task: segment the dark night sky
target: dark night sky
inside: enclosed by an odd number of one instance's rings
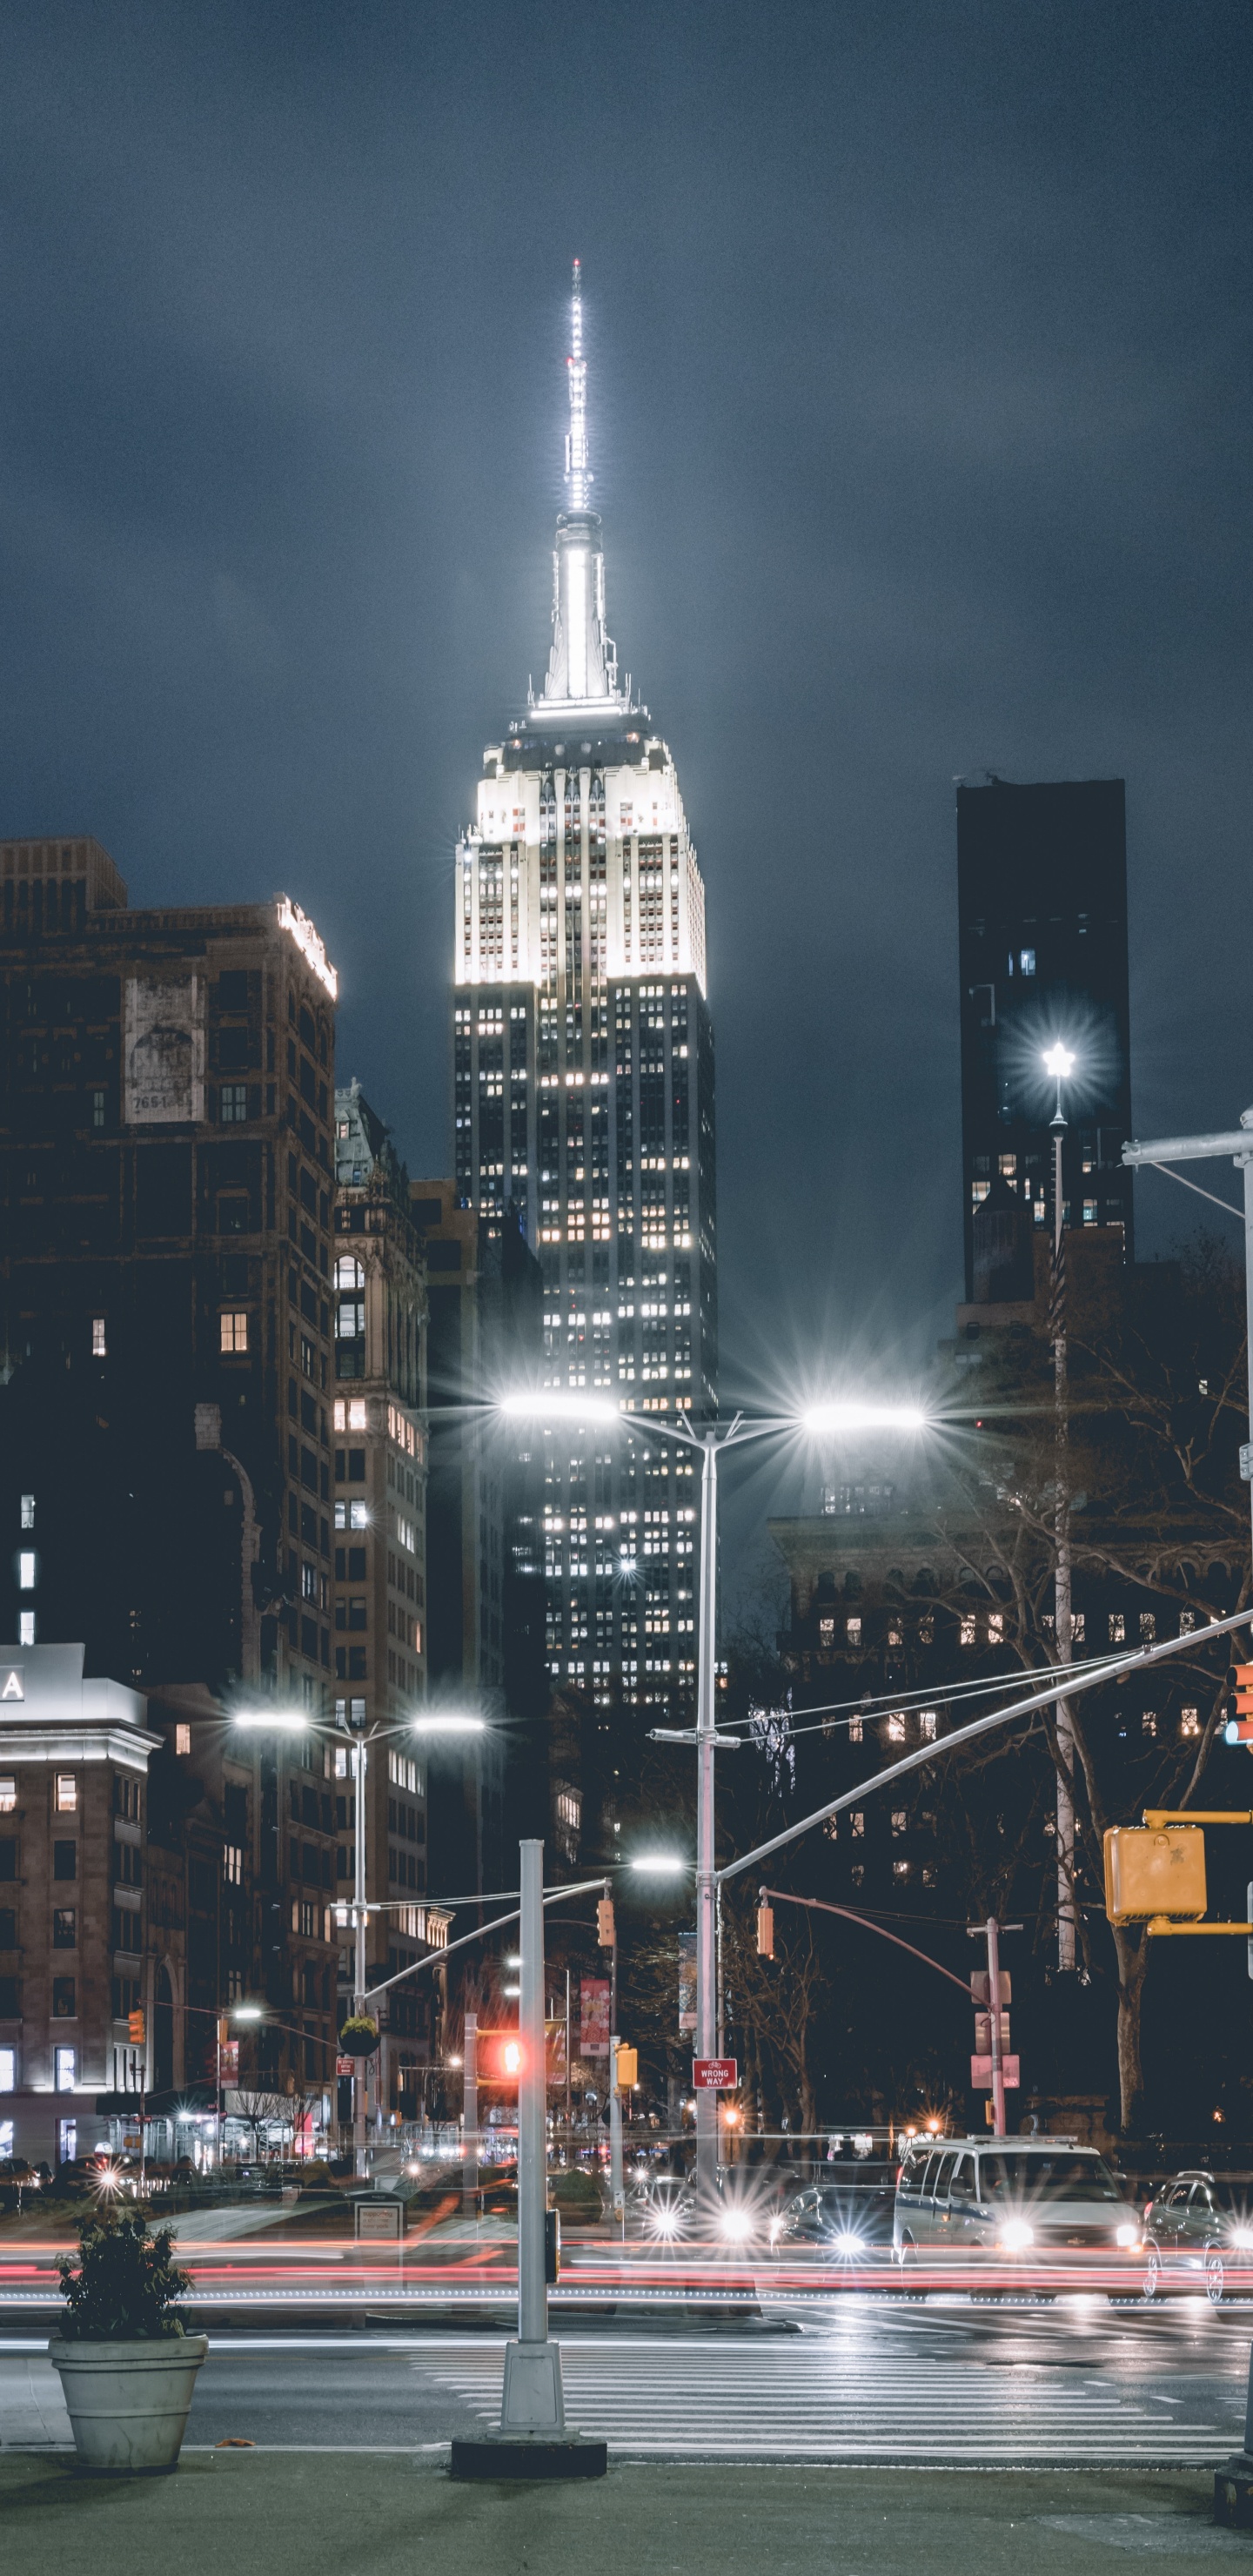
[[[675,752],[707,883],[718,1048],[724,1390],[774,1398],[837,1367],[898,1379],[948,1325],[960,1278],[953,775],[1128,779],[1135,1113],[1139,1132],[1229,1122],[1253,1095],[1249,1024],[1250,157],[1253,19],[1225,0],[946,5],[497,6],[57,6],[0,9],[1,832],[94,831],[144,903],[255,899],[286,887],[312,911],[343,974],[340,1072],[358,1071],[416,1173],[446,1168],[451,849],[489,741],[546,657],[551,519],[558,500],[568,258],[585,260],[596,499],[606,518],[611,631]],[[1141,1183],[1141,1248],[1162,1249],[1190,1223],[1184,1194]],[[762,1470],[741,1502],[741,1529],[777,1490]]]

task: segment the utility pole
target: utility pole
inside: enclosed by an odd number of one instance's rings
[[[1062,1083],[1073,1069],[1074,1055],[1059,1043],[1046,1053],[1045,1066],[1056,1082],[1056,1108],[1052,1122],[1054,1219],[1052,1276],[1049,1321],[1053,1339],[1055,1383],[1055,1630],[1058,1661],[1063,1668],[1070,1666],[1073,1649],[1068,1461],[1067,1359],[1063,1149],[1066,1122],[1062,1107]],[[1055,1804],[1058,1947],[1058,1971],[1071,1972],[1076,1966],[1074,1762],[1075,1754],[1073,1721],[1069,1701],[1060,1698],[1056,1704],[1057,1775]]]
[[[352,1743],[352,1764],[355,1787],[354,1806],[354,1895],[353,1918],[355,1934],[354,2016],[366,2017],[367,2008],[368,1965],[367,1960],[368,1919],[366,1881],[366,1808],[367,1746],[364,1736],[358,1736]],[[362,2058],[355,2061],[353,2080],[354,2128],[354,2168],[358,2180],[367,2176],[367,2101],[369,2058]]]
[[[463,2208],[468,2214],[477,2211],[478,2171],[478,2082],[477,2059],[477,2012],[466,2011],[464,2019],[463,2062]]]
[[[545,2241],[547,2187],[545,2126],[546,2084],[544,2008],[543,1843],[527,1839],[520,1844],[521,1875],[519,2036],[521,2047],[518,2128],[518,2336],[506,2348],[501,2426],[502,2434],[563,2433],[564,2410],[559,2346],[548,2340]]]

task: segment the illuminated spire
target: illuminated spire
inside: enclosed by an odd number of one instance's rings
[[[630,705],[630,685],[619,691],[615,646],[606,631],[604,572],[601,521],[589,502],[592,479],[588,461],[587,371],[583,345],[581,262],[573,260],[570,351],[567,361],[569,428],[565,444],[566,506],[558,516],[554,557],[553,632],[549,663],[538,711],[566,723],[575,714],[615,715]]]
[[[592,479],[588,466],[586,398],[586,363],[583,352],[583,336],[580,259],[573,260],[571,336],[571,350],[567,361],[570,421],[565,447],[565,474],[568,507],[581,512],[587,508]]]

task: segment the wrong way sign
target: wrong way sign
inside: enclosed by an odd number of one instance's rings
[[[693,2061],[693,2085],[696,2090],[734,2089],[738,2083],[738,2061],[728,2058],[695,2059]]]

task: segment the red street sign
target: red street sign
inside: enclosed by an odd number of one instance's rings
[[[352,2076],[355,2070],[356,2061],[352,2057],[346,2056],[336,2056],[336,2077]]]
[[[971,2073],[970,2080],[973,2088],[990,2089],[992,2082],[992,2061],[990,2055],[973,2055],[970,2061]],[[1002,2059],[1002,2076],[1005,2089],[1020,2089],[1019,2056],[1011,2053]]]
[[[693,2061],[693,2084],[696,2089],[734,2089],[738,2084],[738,2061],[729,2058],[695,2059]]]

